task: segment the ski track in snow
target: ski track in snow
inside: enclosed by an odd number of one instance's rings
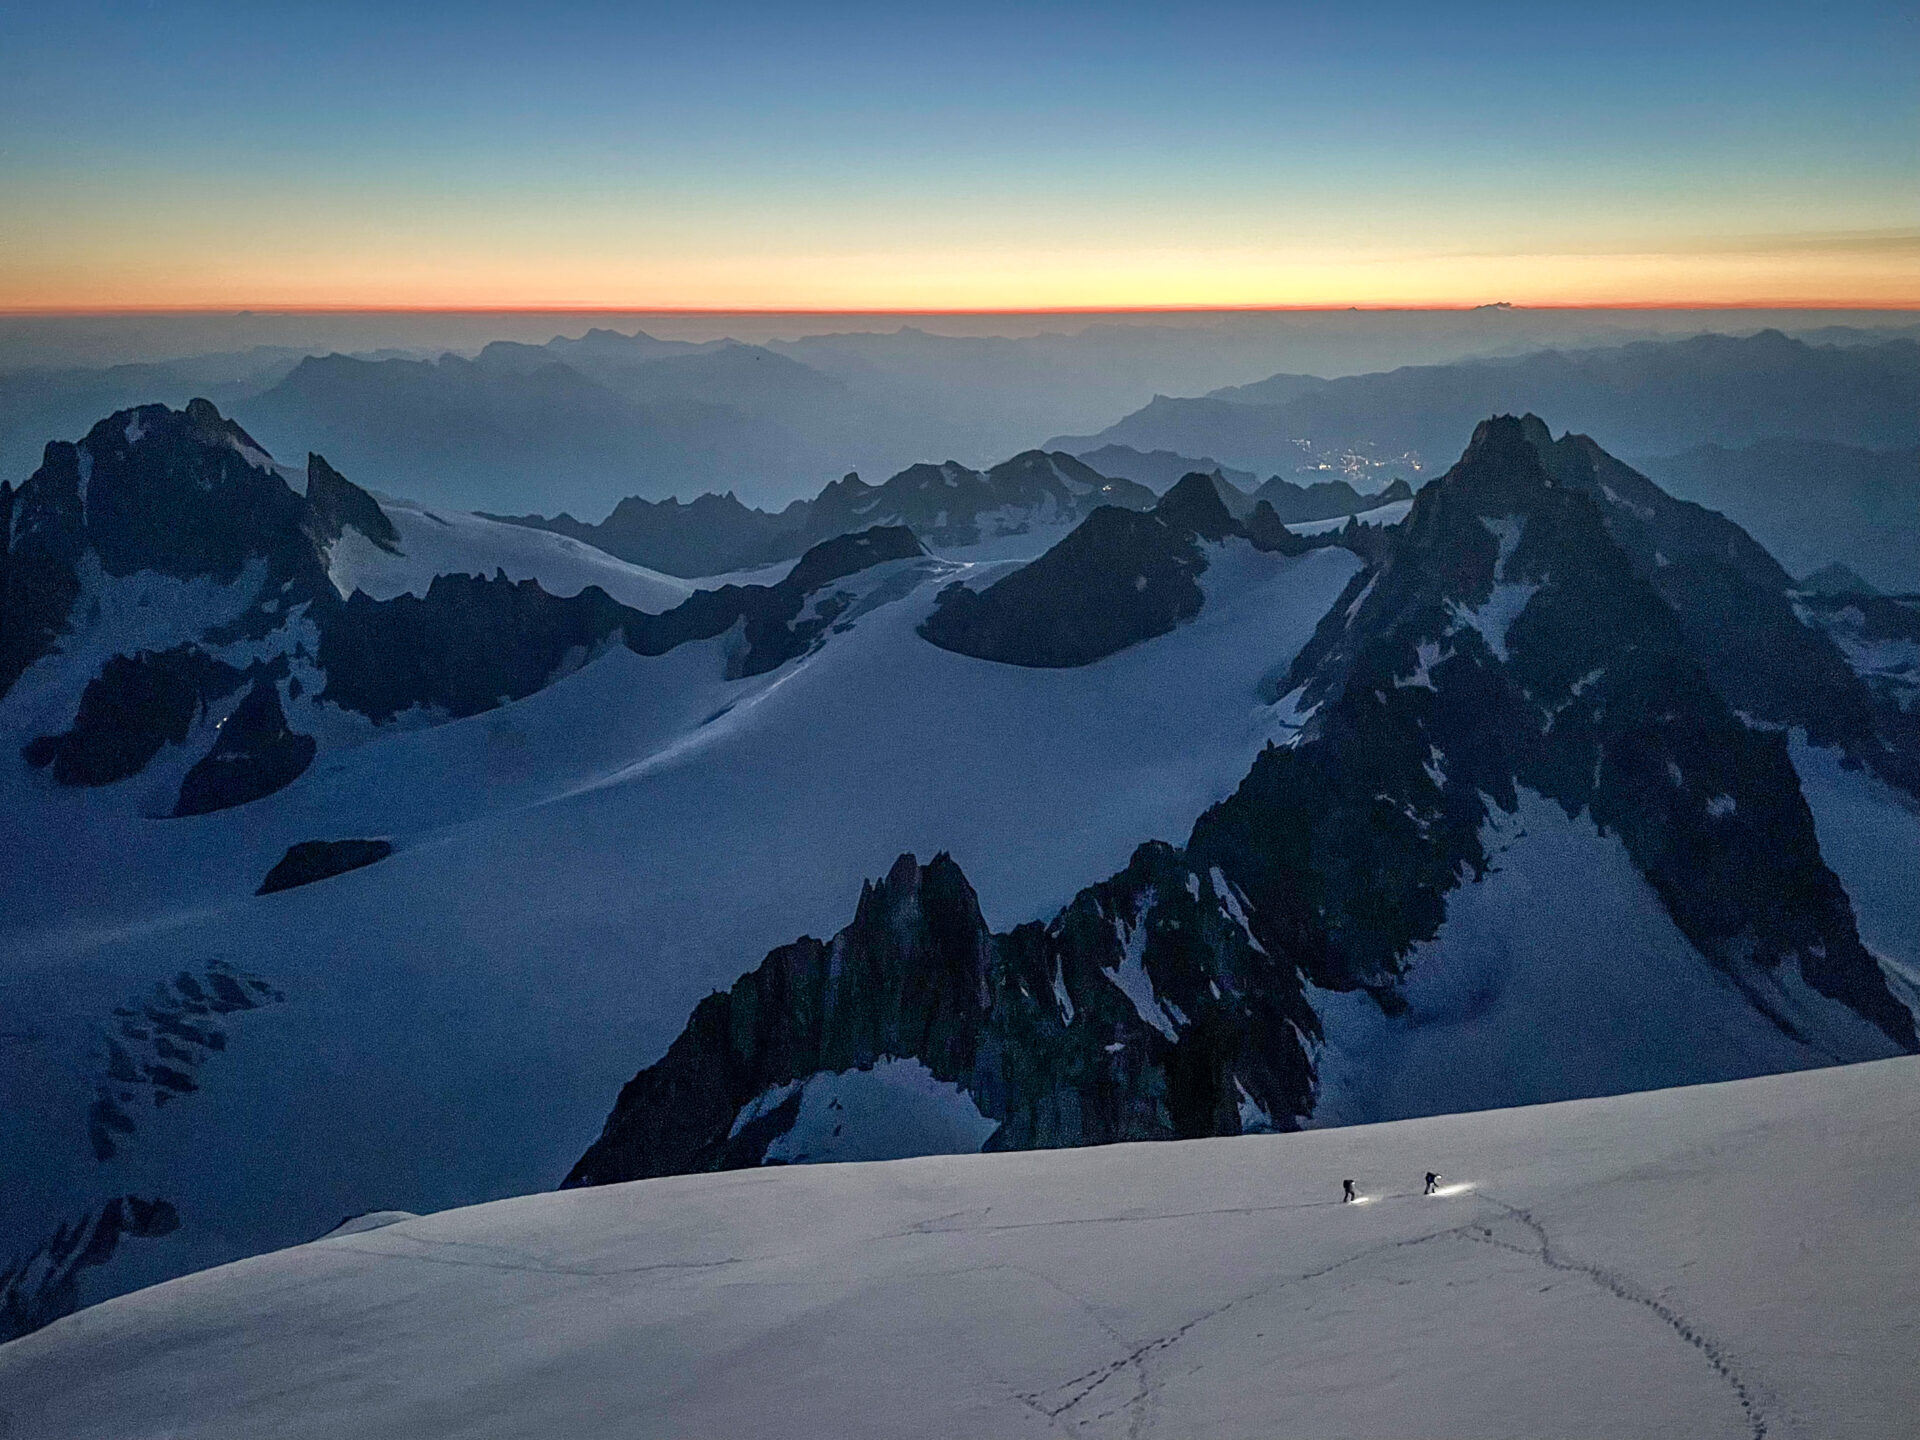
[[[0,1349],[0,1413],[38,1440],[118,1440],[149,1435],[427,1440],[482,1432],[509,1440],[697,1435],[949,1440],[1050,1433],[1098,1440],[1313,1435],[1439,1440],[1603,1434],[1618,1440],[1877,1440],[1906,1430],[1920,1391],[1910,1360],[1911,1311],[1920,1304],[1919,1197],[1908,1182],[1920,1148],[1920,1060],[1908,1058],[1679,1090],[1279,1136],[735,1172],[541,1195],[412,1219],[259,1257],[119,1298]],[[1456,1182],[1434,1197],[1418,1194],[1419,1168],[1439,1163]],[[1340,1204],[1340,1176],[1356,1176],[1371,1205]]]
[[[1556,1253],[1547,1230],[1530,1212],[1482,1193],[1482,1197],[1525,1226],[1536,1242],[1536,1248],[1519,1247],[1499,1239],[1486,1227],[1463,1228],[1453,1232],[1536,1260],[1553,1271],[1582,1275],[1613,1296],[1649,1310],[1680,1338],[1700,1352],[1711,1368],[1729,1387],[1749,1426],[1751,1440],[1764,1440],[1770,1427],[1749,1383],[1733,1368],[1721,1346],[1699,1332],[1697,1327],[1667,1304],[1638,1287],[1615,1272],[1602,1267],[1579,1263]]]
[[[1019,1394],[1016,1398],[1053,1422],[1096,1395],[1109,1381],[1131,1372],[1137,1388],[1117,1409],[1126,1414],[1128,1440],[1138,1440],[1152,1429],[1145,1408],[1156,1388],[1145,1363],[1180,1344],[1189,1334],[1245,1304],[1291,1286],[1302,1285],[1394,1251],[1455,1239],[1484,1244],[1535,1261],[1554,1272],[1582,1276],[1611,1296],[1649,1311],[1697,1352],[1727,1387],[1745,1419],[1750,1440],[1765,1440],[1770,1426],[1751,1386],[1731,1364],[1724,1350],[1687,1318],[1611,1269],[1578,1262],[1558,1253],[1544,1226],[1529,1212],[1481,1191],[1475,1195],[1525,1227],[1535,1243],[1530,1248],[1500,1239],[1490,1227],[1475,1221],[1371,1246],[1340,1259],[1297,1274],[1277,1277],[1206,1311],[1166,1333],[1131,1348],[1123,1356],[1045,1391]],[[1150,1217],[1112,1217],[1117,1220],[1165,1220],[1337,1205],[1338,1201],[1322,1201],[1309,1206],[1242,1207],[1229,1210],[1204,1210]],[[1123,1338],[1087,1307],[1117,1343]],[[1110,1408],[1094,1418],[1108,1419],[1116,1412]],[[1098,1224],[1100,1219],[1055,1223]],[[1080,1296],[1062,1291],[1085,1307]]]

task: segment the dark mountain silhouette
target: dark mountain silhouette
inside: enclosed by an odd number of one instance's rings
[[[1294,555],[1335,539],[1307,540],[1284,529],[1264,505],[1246,524],[1234,518],[1217,493],[1217,477],[1193,473],[1180,482],[1148,512],[1103,506],[1041,557],[977,592],[959,581],[942,592],[920,634],[940,647],[973,657],[1032,667],[1054,668],[1084,665],[1170,630],[1199,613],[1205,600],[1198,578],[1206,572],[1210,547],[1231,538],[1256,548]]]
[[[1141,508],[1154,504],[1153,492],[1130,481],[1110,479],[1065,453],[1026,452],[982,472],[951,462],[912,465],[876,487],[851,474],[824,487],[811,501],[796,501],[777,513],[746,507],[733,495],[704,495],[691,502],[626,499],[600,524],[585,524],[568,515],[490,515],[486,517],[569,535],[636,564],[690,578],[789,560],[823,539],[876,525],[906,526],[930,544],[954,548],[1070,523],[1105,503]]]
[[[1380,491],[1363,495],[1344,479],[1317,482],[1306,486],[1295,484],[1276,476],[1259,486],[1250,497],[1253,502],[1266,501],[1282,523],[1293,524],[1348,516],[1412,498],[1412,489],[1406,480],[1397,478]]]
[[[675,497],[653,502],[632,495],[620,501],[604,521],[587,524],[564,512],[554,516],[481,514],[487,518],[549,531],[584,542],[629,562],[675,576],[696,578],[769,564],[769,557],[792,551],[804,526],[810,502],[798,501],[776,513],[745,505],[730,491],[722,495],[704,494],[685,504]]]
[[[1806,575],[1799,582],[1799,588],[1802,592],[1824,597],[1859,596],[1878,596],[1881,592],[1867,582],[1848,566],[1836,561]]]
[[[1238,489],[1249,493],[1259,485],[1259,477],[1252,472],[1224,466],[1210,456],[1194,458],[1166,450],[1143,452],[1124,445],[1107,445],[1078,455],[1085,464],[1104,475],[1132,480],[1158,492],[1164,492],[1189,473],[1216,474]]]

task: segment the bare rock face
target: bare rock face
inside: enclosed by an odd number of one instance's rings
[[[357,529],[379,548],[394,554],[398,549],[399,535],[389,518],[370,494],[343,477],[318,454],[310,453],[308,457],[306,502],[309,514],[308,531],[320,545],[328,545],[338,540],[346,528]]]
[[[227,716],[210,751],[185,775],[173,814],[181,816],[207,813],[246,803],[284,788],[305,771],[318,750],[313,737],[290,730],[274,682],[264,677],[257,679],[236,708]]]
[[[1103,506],[1043,556],[979,592],[957,583],[944,591],[920,633],[941,648],[984,659],[1037,668],[1081,666],[1168,631],[1198,614],[1205,600],[1197,578],[1207,570],[1209,548],[1232,537],[1261,549],[1296,554],[1330,541],[1298,538],[1273,521],[1271,510],[1260,511],[1243,523],[1231,517],[1211,476],[1194,473],[1177,484],[1148,512]]]
[[[1235,901],[1209,877],[1194,875],[1173,847],[1150,844],[1116,878],[1084,892],[1052,922],[994,935],[981,916],[976,895],[951,857],[939,854],[924,866],[904,854],[883,880],[864,887],[852,923],[827,942],[805,938],[771,952],[755,971],[703,1002],[666,1056],[627,1085],[601,1137],[567,1177],[569,1186],[758,1164],[796,1122],[805,1082],[911,1056],[935,1078],[962,1089],[993,1128],[988,1148],[1030,1148],[1237,1133],[1244,1127],[1288,1128],[1311,1107],[1311,1070],[1302,1041],[1317,1025],[1292,973],[1277,973],[1235,915]]]

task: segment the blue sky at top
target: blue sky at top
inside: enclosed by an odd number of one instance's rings
[[[1371,273],[1475,284],[1481,259],[1552,256],[1541,283],[1587,256],[1665,256],[1671,278],[1717,274],[1701,256],[1776,256],[1762,276],[1874,286],[1914,260],[1920,209],[1920,14],[1912,6],[977,6],[153,4],[10,7],[0,31],[0,305],[268,298],[431,304],[435,285],[503,303],[843,303],[862,287],[902,305],[964,299],[1104,277],[1112,303],[1233,302],[1232,284],[1285,292],[1289,276],[1364,287]],[[1249,292],[1243,303],[1334,297]]]

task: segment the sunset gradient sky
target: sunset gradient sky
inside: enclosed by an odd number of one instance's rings
[[[0,9],[0,309],[178,306],[342,306],[902,309],[1274,305],[1813,303],[1920,305],[1920,7],[1906,4],[1260,5],[572,4],[74,3]]]

